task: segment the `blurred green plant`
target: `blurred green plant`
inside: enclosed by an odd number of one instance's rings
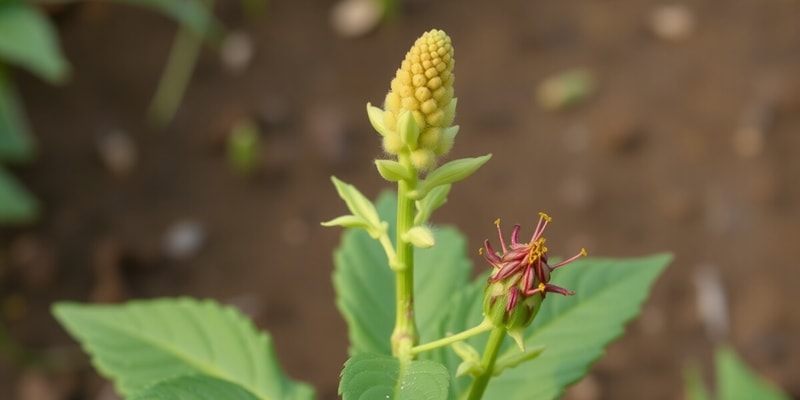
[[[22,0],[0,0],[0,225],[12,225],[30,223],[39,217],[41,209],[40,203],[5,170],[2,165],[29,162],[35,157],[35,143],[23,106],[13,84],[10,67],[14,66],[27,70],[50,84],[64,84],[70,77],[70,65],[61,50],[55,27],[37,4],[62,4],[78,2],[83,0],[42,0],[34,2]],[[162,127],[171,121],[180,103],[192,74],[203,41],[216,48],[225,34],[224,26],[212,15],[213,0],[105,0],[146,8],[174,19],[180,24],[168,61],[157,88],[149,110],[150,120],[158,127]],[[248,15],[265,9],[266,0],[242,0],[242,7]]]
[[[709,400],[713,399],[724,400],[749,400],[753,399],[764,400],[788,400],[789,396],[762,379],[749,369],[733,349],[725,345],[721,345],[716,348],[714,361],[716,388],[716,396],[712,396],[708,388],[703,381],[698,366],[693,364],[687,367],[684,372],[686,399],[691,400]]]

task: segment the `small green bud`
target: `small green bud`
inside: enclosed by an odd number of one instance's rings
[[[412,177],[412,173],[404,166],[398,162],[391,160],[374,160],[378,171],[381,176],[388,181],[395,182],[402,180],[410,180]]]
[[[415,226],[410,229],[404,234],[403,239],[408,242],[419,248],[429,248],[435,246],[435,241],[434,236],[432,232],[429,227],[423,226]]]
[[[419,126],[414,119],[412,112],[405,111],[400,116],[398,122],[398,131],[402,141],[409,149],[414,150],[418,148],[418,141],[420,134],[420,130]]]
[[[385,136],[387,131],[385,124],[385,120],[384,111],[377,107],[373,106],[369,103],[367,103],[367,108],[368,118],[370,122],[373,127],[381,136]]]

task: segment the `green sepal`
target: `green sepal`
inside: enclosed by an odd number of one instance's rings
[[[367,110],[368,118],[373,128],[378,133],[382,136],[386,135],[387,131],[386,127],[384,123],[384,110],[378,107],[370,105],[372,104],[368,102],[366,106]]]
[[[380,159],[375,161],[376,167],[380,175],[386,180],[392,182],[397,182],[401,180],[407,181],[412,179],[412,173],[404,166],[400,163],[393,160]]]
[[[348,208],[354,216],[363,218],[368,225],[367,231],[374,237],[386,229],[385,224],[381,223],[377,212],[373,203],[364,196],[357,188],[338,179],[334,175],[331,178],[340,196],[345,202]]]
[[[539,357],[546,348],[544,345],[537,346],[522,352],[514,354],[507,354],[502,356],[497,359],[495,367],[493,371],[493,376],[499,376],[504,370],[516,367],[521,364]]]
[[[419,225],[427,222],[434,211],[446,203],[448,194],[452,185],[446,184],[435,187],[422,199],[415,202],[417,213],[414,220],[414,225]]]
[[[368,222],[364,218],[352,215],[344,215],[328,221],[322,222],[321,221],[321,225],[327,227],[335,226],[339,226],[347,228],[359,228],[368,229],[370,226]]]
[[[458,159],[445,164],[431,172],[419,185],[417,190],[410,192],[409,196],[415,199],[422,199],[434,188],[446,184],[450,184],[464,179],[471,175],[491,158],[491,153],[480,157]]]
[[[410,229],[403,235],[403,239],[416,247],[421,248],[429,248],[435,246],[435,241],[434,236],[431,230],[427,227],[423,225],[418,225],[420,226],[415,226]]]
[[[398,120],[398,131],[403,142],[407,146],[412,150],[416,150],[418,148],[418,144],[420,132],[420,128],[410,111],[404,111],[400,116]]]
[[[456,342],[451,345],[453,350],[463,361],[459,365],[456,372],[456,376],[458,377],[466,375],[476,376],[483,372],[480,355],[475,348],[467,343],[462,341],[463,342]]]

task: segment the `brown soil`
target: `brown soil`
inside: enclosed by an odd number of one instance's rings
[[[683,40],[667,41],[652,34],[648,18],[659,2],[615,1],[524,2],[414,1],[368,37],[348,41],[330,32],[327,16],[332,2],[272,2],[262,19],[245,20],[233,1],[217,7],[225,22],[253,38],[256,54],[250,67],[240,75],[227,74],[214,51],[205,50],[175,121],[163,132],[148,127],[144,116],[176,29],[172,21],[136,8],[89,3],[56,16],[65,51],[75,70],[71,81],[63,87],[51,87],[22,72],[15,74],[41,149],[36,162],[15,172],[46,205],[46,215],[38,225],[0,232],[2,319],[17,342],[38,352],[75,351],[75,345],[49,315],[48,307],[56,300],[102,301],[184,295],[215,298],[241,306],[273,334],[281,360],[292,377],[313,383],[321,398],[336,398],[337,378],[346,355],[346,329],[333,303],[331,254],[341,231],[321,228],[317,223],[345,211],[328,178],[333,173],[373,196],[388,185],[377,176],[370,162],[380,156],[379,141],[366,120],[364,103],[380,103],[403,53],[420,33],[434,27],[445,29],[455,42],[460,133],[452,157],[495,154],[485,169],[456,187],[434,222],[460,226],[474,248],[494,234],[493,219],[531,225],[541,209],[555,217],[549,233],[552,254],[569,254],[582,246],[597,256],[629,257],[669,250],[676,260],[656,285],[642,315],[592,370],[590,381],[568,395],[576,399],[676,399],[682,396],[682,368],[690,359],[700,360],[708,377],[712,345],[696,307],[696,270],[717,270],[727,290],[730,312],[729,340],[752,366],[795,396],[800,396],[800,316],[792,304],[800,304],[800,271],[792,260],[800,224],[800,159],[795,154],[800,145],[800,5],[788,0],[689,2],[696,28]],[[57,399],[98,399],[104,385],[83,362],[64,372],[42,372],[5,359],[0,364],[0,392],[17,396],[23,388],[54,391]],[[598,89],[584,102],[561,112],[547,112],[535,102],[536,85],[552,74],[573,67],[586,67],[596,79]],[[224,134],[241,116],[259,119],[264,129],[264,165],[255,177],[243,177],[232,170],[225,157]],[[140,156],[133,172],[123,176],[112,174],[97,158],[97,136],[115,130],[130,134]],[[183,219],[199,222],[207,238],[197,254],[181,260],[165,257],[161,243],[166,230]],[[734,146],[737,131],[752,124],[763,133],[763,145]]]

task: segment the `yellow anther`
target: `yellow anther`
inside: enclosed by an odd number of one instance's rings
[[[479,255],[483,255],[483,250],[484,252],[483,248],[478,248],[478,253]]]
[[[549,223],[550,222],[552,221],[552,218],[547,214],[543,212],[539,212],[539,216],[545,221]]]
[[[586,252],[585,248],[582,248],[579,254],[581,256],[587,256],[587,250]]]
[[[540,282],[538,286],[538,288],[540,291],[540,292],[544,294],[546,291],[546,284],[544,282]]]
[[[494,223],[499,229],[500,224],[500,220],[498,217],[494,222]]]

